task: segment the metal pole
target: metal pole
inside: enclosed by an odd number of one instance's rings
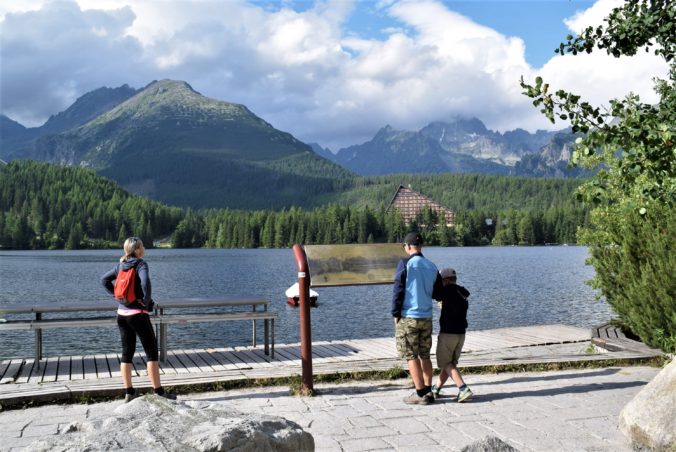
[[[42,358],[42,330],[39,328],[35,328],[35,351],[36,363],[38,370],[40,367],[40,362]],[[40,321],[42,318],[42,313],[36,311],[36,321]]]
[[[295,244],[292,248],[298,269],[299,299],[300,327],[302,378],[301,391],[311,394],[314,392],[313,387],[312,355],[311,344],[311,327],[310,304],[309,290],[310,286],[310,275],[308,267],[307,257],[304,250],[299,244]]]
[[[163,309],[161,306],[157,311],[160,321],[159,328],[160,334],[159,332],[160,350],[160,361],[165,364],[167,360],[167,338],[168,340],[167,331],[167,325],[163,321]]]

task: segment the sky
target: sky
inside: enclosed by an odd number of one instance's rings
[[[0,112],[28,127],[38,126],[86,93],[103,86],[116,87],[126,84],[138,89],[157,79],[184,80],[204,96],[245,105],[265,121],[307,143],[317,143],[332,150],[368,141],[385,125],[404,130],[418,130],[430,122],[461,117],[478,117],[490,129],[502,132],[519,128],[533,132],[539,129],[559,130],[568,124],[548,122],[521,92],[519,77],[530,81],[541,75],[552,87],[566,89],[597,105],[634,91],[646,102],[656,102],[652,77],[667,75],[667,65],[655,56],[641,52],[634,57],[616,59],[601,53],[559,56],[553,51],[566,36],[599,24],[622,0],[466,0],[97,0],[0,0]]]

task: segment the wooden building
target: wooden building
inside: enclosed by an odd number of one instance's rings
[[[455,225],[455,212],[439,204],[419,193],[409,188],[400,185],[388,206],[387,210],[396,209],[402,214],[404,221],[407,225],[411,223],[422,209],[426,206],[438,214],[440,218],[444,214],[448,228]]]

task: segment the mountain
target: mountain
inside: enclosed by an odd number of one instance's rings
[[[467,155],[449,153],[442,147],[438,141],[419,132],[399,131],[387,126],[377,132],[373,139],[360,145],[356,145],[341,149],[334,157],[334,161],[362,175],[378,175],[398,173],[436,173],[451,172],[455,173],[472,172],[488,174],[508,174],[508,169],[487,161],[482,161]]]
[[[12,157],[94,168],[100,174],[115,180],[128,190],[173,205],[194,207],[267,208],[276,209],[293,205],[313,205],[315,195],[333,191],[344,181],[352,178],[353,174],[314,153],[311,148],[289,134],[276,129],[242,105],[206,98],[181,81],[163,80],[153,82],[128,99],[83,125],[60,133],[39,137],[31,147],[16,152]]]
[[[8,158],[9,152],[9,148],[16,146],[16,143],[21,143],[25,141],[29,133],[26,127],[4,115],[0,115],[0,158]]]
[[[109,88],[103,87],[90,92],[80,97],[66,110],[50,117],[41,127],[27,128],[5,116],[0,114],[0,144],[1,154],[12,159],[15,155],[20,156],[33,146],[37,139],[52,134],[57,134],[81,126],[136,94],[136,90],[126,85],[116,88]]]
[[[488,130],[478,118],[465,119],[459,118],[451,121],[435,121],[416,132],[396,130],[389,126],[383,127],[369,142],[340,149],[336,154],[324,154],[330,159],[362,175],[381,175],[395,173],[450,173],[515,174],[532,176],[543,175],[572,176],[558,160],[567,160],[574,138],[569,133],[540,131],[532,134],[522,129],[501,133]],[[526,157],[539,156],[537,169],[529,174],[530,165],[521,165],[518,173],[515,167]]]

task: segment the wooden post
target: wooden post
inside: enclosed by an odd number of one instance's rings
[[[302,382],[301,391],[305,394],[310,395],[314,393],[313,384],[311,335],[310,298],[309,296],[310,276],[306,253],[299,244],[295,244],[292,248],[298,269],[299,299],[300,325],[301,354],[302,374]]]

